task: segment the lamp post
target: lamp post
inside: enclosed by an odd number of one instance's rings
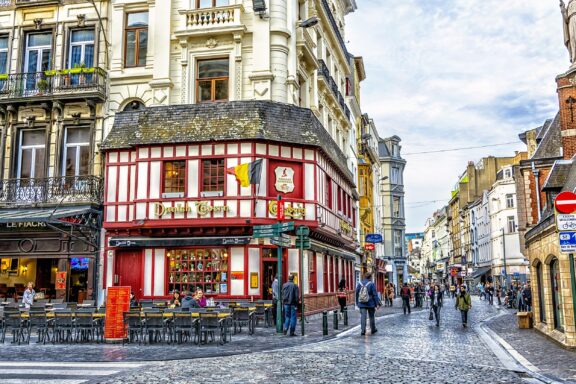
[[[506,254],[505,235],[505,229],[503,228],[501,228],[502,234],[503,254],[503,265],[504,279],[505,277],[504,284],[505,282],[504,287],[507,287],[508,285],[508,277],[506,259]]]

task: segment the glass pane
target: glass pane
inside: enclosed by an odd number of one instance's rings
[[[82,48],[80,45],[76,45],[71,47],[70,68],[75,68],[75,67],[80,65],[82,61]]]
[[[198,62],[198,78],[202,79],[206,78],[229,77],[229,59],[218,59],[216,60],[204,60]]]
[[[143,30],[140,30],[138,36],[139,34],[139,42],[138,61],[138,65],[144,65],[146,64],[147,44],[147,31]]]
[[[35,155],[34,174],[33,178],[44,178],[45,176],[45,149],[43,148],[35,148],[35,152],[36,156]]]
[[[212,82],[210,81],[199,81],[198,84],[199,91],[198,92],[199,101],[210,101],[212,100],[211,95],[211,86]]]
[[[81,146],[79,149],[80,154],[78,175],[82,176],[83,175],[87,175],[89,174],[90,152],[89,146]]]
[[[148,12],[141,12],[137,13],[132,13],[128,14],[127,27],[129,27],[148,26]]]
[[[229,5],[229,0],[216,0],[216,6],[224,6]]]
[[[212,7],[212,0],[199,0],[199,7],[202,8],[208,8]]]
[[[65,160],[65,176],[75,176],[76,174],[76,157],[77,147],[68,147],[66,150],[65,157],[64,162]]]
[[[89,143],[90,139],[89,138],[89,129],[87,128],[68,128],[67,131],[67,144],[76,143]]]
[[[227,100],[228,98],[228,80],[217,80],[215,86],[215,100]]]
[[[49,70],[51,67],[51,62],[50,64],[51,58],[51,50],[47,49],[43,50],[42,49],[41,66],[40,70],[43,71]]]
[[[93,42],[94,40],[94,30],[77,30],[72,32],[71,41],[71,42],[75,43],[76,42]]]
[[[28,60],[26,71],[26,72],[31,73],[37,72],[38,70],[38,56],[39,52],[36,50],[32,50],[27,52]]]
[[[7,73],[7,52],[0,52],[0,74],[4,74]]]
[[[8,37],[0,37],[0,49],[7,49],[8,47]]]
[[[136,45],[136,32],[132,31],[127,31],[126,34],[126,50],[125,65],[128,66],[132,66],[136,65],[135,57]]]
[[[83,60],[84,64],[88,67],[90,67],[94,66],[94,44],[86,44],[85,47],[84,57]]]
[[[28,47],[50,46],[51,46],[52,42],[52,34],[50,33],[36,33],[28,35]]]
[[[31,149],[25,149],[21,151],[20,173],[20,178],[30,178],[31,176],[32,153],[34,151]]]
[[[27,131],[22,131],[22,146],[40,145],[44,145],[44,131],[42,130],[25,130]]]

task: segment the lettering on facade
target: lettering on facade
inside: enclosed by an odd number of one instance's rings
[[[277,167],[275,170],[276,180],[275,187],[277,191],[285,193],[289,193],[293,192],[295,187],[294,182],[294,170],[289,167]]]
[[[345,234],[350,235],[352,234],[353,230],[352,226],[345,220],[343,220],[341,219],[339,223],[340,230]]]
[[[10,223],[6,223],[6,228],[47,228],[46,223],[42,222],[14,222]]]
[[[295,219],[303,219],[306,214],[306,209],[303,207],[284,206],[284,213],[285,217],[289,217]],[[270,215],[277,216],[277,201],[270,201],[268,205]]]
[[[168,214],[177,213],[188,213],[192,212],[192,207],[189,203],[183,204],[177,204],[174,206],[167,206],[161,203],[155,203],[154,208],[154,212],[157,217],[161,217]],[[213,206],[206,202],[195,202],[194,205],[195,205],[198,216],[204,216],[208,215],[213,212],[218,213],[229,212],[229,206]]]

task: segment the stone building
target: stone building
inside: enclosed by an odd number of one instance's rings
[[[67,1],[49,0],[39,1],[7,0],[0,2],[0,118],[2,127],[0,141],[0,256],[2,265],[0,276],[0,296],[21,295],[27,281],[35,283],[39,298],[55,297],[81,302],[85,299],[95,299],[99,268],[99,248],[103,182],[102,159],[99,152],[106,117],[105,104],[109,82],[110,47],[109,20],[110,1]]]
[[[426,222],[422,247],[422,258],[424,265],[424,275],[430,279],[439,282],[444,282],[447,275],[447,267],[450,257],[450,252],[452,248],[448,222],[448,207],[446,206],[435,212]]]
[[[336,306],[336,291],[339,280],[345,278],[350,295],[354,287],[358,245],[359,216],[356,163],[348,158],[354,155],[356,110],[353,116],[349,106],[355,99],[353,60],[344,42],[345,16],[357,7],[353,0],[321,0],[256,2],[245,0],[184,1],[174,0],[161,2],[118,0],[111,7],[111,35],[116,37],[111,46],[109,115],[105,125],[108,136],[102,147],[106,157],[105,227],[106,253],[103,286],[130,285],[138,298],[166,298],[172,290],[204,289],[209,297],[271,299],[271,283],[277,270],[277,246],[266,239],[253,239],[253,225],[274,224],[278,194],[286,204],[287,219],[311,227],[311,249],[301,254],[295,246],[294,231],[288,232],[290,244],[282,248],[283,269],[279,276],[283,282],[293,273],[305,292],[306,311],[311,313]],[[225,170],[262,159],[260,183],[244,187]]]

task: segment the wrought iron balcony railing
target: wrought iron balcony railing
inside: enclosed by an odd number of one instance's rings
[[[324,61],[321,59],[317,61],[319,61],[320,67],[318,70],[318,74],[324,77],[330,88],[335,98],[338,102],[347,118],[350,119],[350,111],[345,102],[344,98],[338,88],[337,84],[331,75],[329,70],[327,66]]]
[[[63,70],[50,70],[42,72],[9,74],[0,75],[0,100],[9,100],[44,96],[68,98],[85,97],[89,94],[94,94],[95,97],[104,99],[106,94],[106,87],[107,75],[106,71],[100,68],[76,68]]]
[[[327,15],[333,30],[341,47],[342,50],[346,57],[350,56],[349,55],[348,51],[343,38],[340,32],[340,30],[328,3],[327,0],[321,0],[323,8]]]
[[[15,206],[26,205],[31,206],[52,205],[76,203],[86,203],[103,204],[103,189],[104,185],[101,177],[91,176],[78,176],[76,177],[59,177],[27,179],[12,179],[0,180],[0,205],[5,206]]]

